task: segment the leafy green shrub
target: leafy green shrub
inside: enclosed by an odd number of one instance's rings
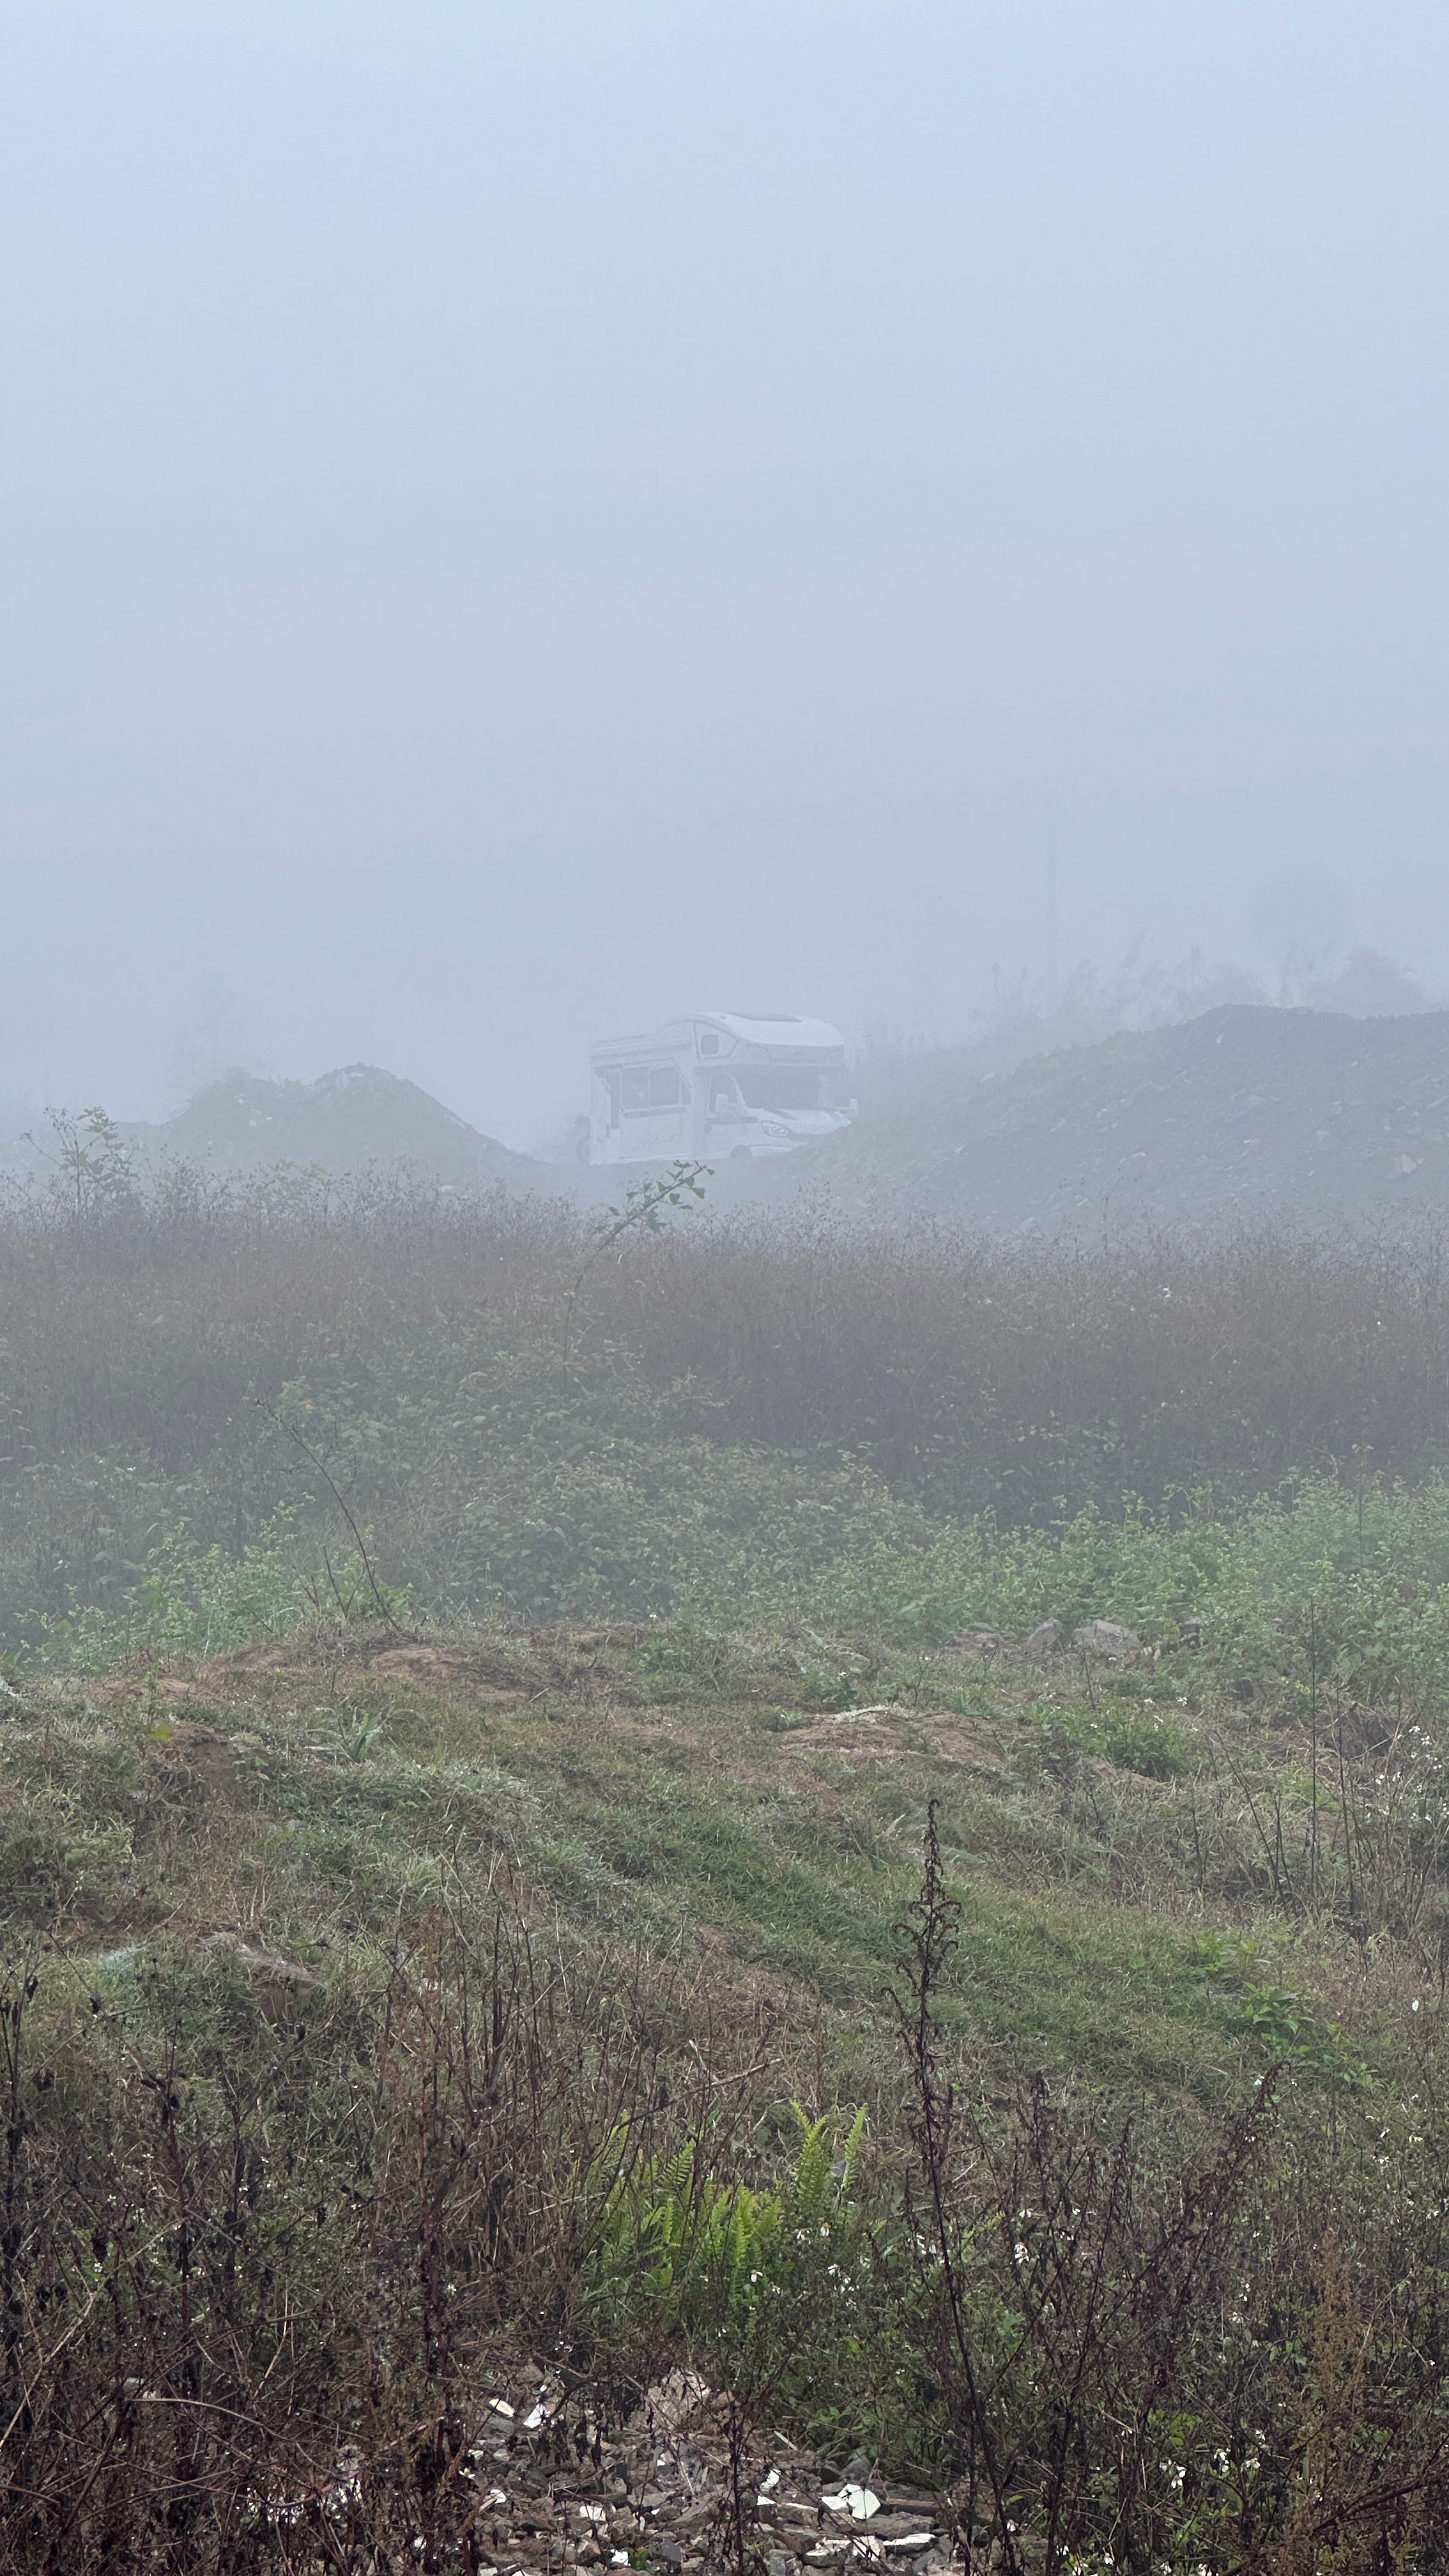
[[[812,2118],[792,2102],[797,2133],[794,2161],[776,2183],[762,2187],[720,2177],[706,2141],[690,2139],[669,2158],[627,2162],[621,2140],[610,2141],[607,2162],[625,2167],[610,2187],[598,2223],[590,2269],[590,2295],[603,2315],[647,2320],[656,2334],[680,2325],[738,2337],[765,2313],[800,2273],[803,2255],[813,2276],[824,2245],[836,2264],[854,2260],[860,2224],[852,2195],[867,2115],[859,2108],[842,2133],[829,2117]]]
[[[408,1597],[402,1587],[378,1585],[356,1553],[313,1570],[289,1518],[283,1518],[235,1559],[217,1544],[200,1550],[182,1525],[148,1549],[134,1580],[105,1602],[80,1602],[61,1615],[44,1617],[33,1660],[42,1667],[83,1673],[106,1671],[132,1652],[205,1657],[232,1651],[264,1637],[287,1634],[312,1622],[376,1618],[381,1606],[400,1625],[411,1615]]]
[[[1262,1973],[1266,1963],[1254,1941],[1205,1934],[1194,1945],[1194,1964],[1209,1977],[1224,2028],[1236,2037],[1248,2040],[1268,2061],[1289,2067],[1301,2075],[1363,2093],[1374,2091],[1374,2080],[1360,2054],[1351,2047],[1338,2023],[1321,2019],[1294,1991],[1278,1985]]]
[[[856,1705],[860,1691],[860,1672],[856,1665],[836,1669],[825,1665],[807,1665],[802,1668],[798,1695],[803,1709],[821,1712],[841,1712]]]
[[[1093,1755],[1140,1776],[1161,1781],[1172,1780],[1193,1767],[1197,1748],[1193,1737],[1171,1716],[1155,1708],[1109,1700],[1105,1705],[1060,1704],[1055,1701],[1033,1703],[1022,1714],[1040,1729],[1049,1746]]]

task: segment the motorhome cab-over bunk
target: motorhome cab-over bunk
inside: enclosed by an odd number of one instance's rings
[[[593,1164],[698,1159],[716,1163],[732,1157],[775,1154],[848,1125],[855,1104],[841,1104],[845,1049],[842,1033],[824,1020],[720,1011],[672,1020],[655,1034],[602,1041],[591,1050],[591,1102],[587,1157]]]

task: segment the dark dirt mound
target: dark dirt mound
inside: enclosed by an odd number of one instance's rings
[[[1449,1012],[1362,1020],[1332,1013],[1234,1005],[1187,1022],[1033,1060],[1007,1075],[868,1119],[824,1147],[789,1158],[788,1183],[824,1183],[843,1209],[892,1217],[931,1215],[993,1231],[1085,1236],[1128,1226],[1195,1230],[1280,1217],[1310,1227],[1394,1225],[1449,1213]]]
[[[355,1064],[311,1081],[269,1081],[235,1074],[211,1084],[166,1123],[127,1127],[126,1140],[153,1164],[164,1156],[219,1172],[248,1172],[284,1163],[339,1174],[405,1166],[412,1174],[464,1191],[505,1183],[523,1187],[541,1176],[541,1166],[481,1133],[414,1084],[375,1067]]]

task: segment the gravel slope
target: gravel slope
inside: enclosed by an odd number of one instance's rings
[[[997,1232],[1070,1236],[1158,1226],[1192,1230],[1278,1217],[1313,1228],[1418,1224],[1449,1211],[1449,1012],[1372,1019],[1234,1004],[1178,1025],[1030,1061],[1009,1074],[871,1121],[769,1175],[771,1192],[822,1182],[843,1209],[888,1216],[933,1215]]]

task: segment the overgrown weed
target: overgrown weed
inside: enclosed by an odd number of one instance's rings
[[[598,1666],[633,1656],[631,1640],[496,1639],[507,1688],[476,1677],[477,1640],[399,1650],[384,1630],[321,1699],[315,1649],[168,1679],[152,1667],[80,1695],[41,1680],[9,1706],[0,1812],[38,1840],[40,1878],[7,1880],[9,2495],[0,2522],[14,2567],[323,2565],[340,2449],[360,2451],[347,2547],[443,2553],[472,2528],[465,2462],[491,2387],[523,2359],[564,2365],[620,2413],[676,2359],[730,2391],[743,2464],[757,2422],[939,2482],[974,2550],[1032,2564],[1227,2564],[1326,2525],[1324,2495],[1385,2546],[1445,2491],[1436,2403],[1412,2361],[1441,2333],[1449,2251],[1437,2176],[1449,2146],[1443,1998],[1414,1918],[1358,1939],[1342,1863],[1325,1845],[1314,1913],[1251,1875],[1256,1832],[1207,1732],[1179,1780],[1144,1780],[1077,1746],[1078,1778],[1034,1761],[1029,1676],[998,1676],[981,1786],[969,1792],[926,1701],[842,1735],[826,1804],[807,1794],[819,1756],[757,1725],[781,1666],[833,1639],[744,1641],[753,1704],[598,1700]],[[922,1957],[898,1944],[920,1852],[931,1955],[910,2053],[891,2065],[885,1990]],[[659,1856],[647,1881],[588,1878],[623,1823]],[[1112,2059],[1105,2010],[1139,2035],[1115,2096],[1096,2081]],[[544,1718],[516,1680],[543,1670],[564,1715]],[[1356,2378],[1336,2362],[1346,2316],[1361,2318]],[[1213,1861],[1201,1802],[1222,1793]],[[1302,1896],[1309,1851],[1283,1831]],[[289,2498],[285,2537],[262,2503]]]
[[[1449,1490],[1439,1472],[1449,1420],[1449,1304],[1438,1245],[1313,1244],[1270,1230],[1215,1244],[1104,1245],[1075,1253],[852,1228],[810,1214],[621,1237],[587,1272],[564,1357],[560,1325],[595,1237],[575,1211],[534,1201],[460,1199],[399,1182],[224,1185],[178,1169],[150,1194],[108,1163],[105,1184],[10,1207],[1,1219],[0,1637],[63,1663],[141,1642],[212,1652],[258,1628],[284,1634],[359,1547],[416,1616],[685,1620],[717,1632],[780,1619],[927,1645],[976,1620],[1021,1635],[1041,1618],[1115,1616],[1159,1640],[1206,1616],[1243,1651],[1256,1622],[1263,1652],[1277,1608],[1354,1579],[1435,1591],[1449,1578]]]

